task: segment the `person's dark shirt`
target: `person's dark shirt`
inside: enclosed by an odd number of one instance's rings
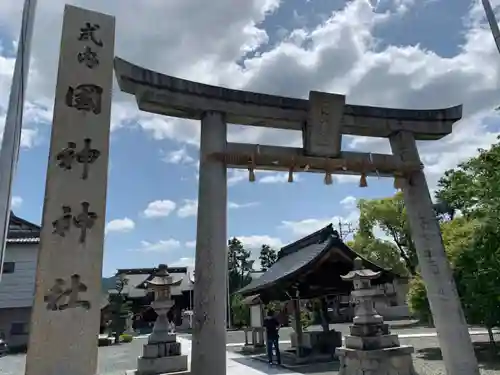
[[[274,339],[278,338],[278,330],[280,325],[278,321],[275,317],[269,316],[265,318],[263,324],[266,330],[267,337],[270,339]]]

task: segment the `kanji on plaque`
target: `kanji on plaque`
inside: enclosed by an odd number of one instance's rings
[[[65,237],[66,233],[70,230],[71,226],[71,222],[73,217],[71,207],[63,205],[62,208],[63,213],[61,217],[57,219],[52,222],[53,229],[53,233],[58,235],[62,237]]]
[[[84,139],[84,148],[76,154],[77,162],[83,164],[82,179],[86,180],[88,177],[89,169],[89,165],[93,163],[97,160],[100,155],[100,151],[96,149],[91,148],[91,139]]]
[[[87,232],[87,230],[92,228],[97,218],[97,213],[89,211],[90,204],[87,202],[81,202],[82,210],[78,215],[73,217],[73,222],[76,227],[80,229],[80,234],[79,243],[85,243]]]
[[[91,41],[96,45],[102,48],[103,44],[103,43],[101,39],[96,38],[96,33],[100,28],[101,27],[97,24],[92,24],[88,22],[86,22],[84,27],[80,29],[80,34],[78,40],[81,41]]]
[[[58,311],[79,307],[89,310],[91,306],[90,302],[85,300],[79,299],[79,294],[87,291],[87,287],[81,280],[80,275],[76,274],[71,276],[70,285],[67,285],[66,281],[61,278],[57,278],[54,284],[47,294],[43,297],[46,304],[47,310]]]
[[[82,84],[75,87],[69,87],[67,91],[65,101],[67,106],[72,107],[78,110],[89,112],[93,112],[95,114],[101,113],[101,103],[103,90],[100,86],[92,84]]]
[[[77,58],[78,62],[81,63],[85,64],[88,68],[92,69],[97,66],[99,65],[99,60],[97,54],[97,52],[93,51],[90,46],[85,46],[83,52],[78,53]]]
[[[56,159],[58,162],[58,166],[65,170],[71,170],[76,157],[76,143],[74,142],[68,142],[68,146],[63,149],[56,155]]]
[[[57,154],[56,158],[58,162],[58,166],[65,170],[71,170],[74,162],[78,163],[83,164],[83,169],[81,178],[85,181],[88,177],[89,173],[89,165],[93,163],[98,159],[100,155],[100,151],[91,147],[92,140],[88,138],[84,140],[84,144],[83,148],[79,151],[77,151],[77,146],[75,142],[68,142],[68,145]]]

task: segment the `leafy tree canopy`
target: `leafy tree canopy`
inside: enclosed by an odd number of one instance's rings
[[[364,236],[362,233],[357,233],[352,241],[349,241],[348,244],[352,249],[369,260],[383,268],[389,269],[402,276],[408,275],[408,271],[399,254],[398,248],[392,242],[383,240],[376,238]]]
[[[250,274],[253,269],[253,265],[254,261],[250,259],[251,253],[249,250],[245,249],[241,241],[236,238],[233,238],[228,241],[228,257],[229,289],[229,293],[233,293],[247,285],[251,280]]]
[[[479,155],[474,157],[463,163],[459,164],[457,168],[446,171],[444,175],[438,182],[438,189],[436,193],[436,198],[441,202],[445,202],[452,208],[460,211],[466,216],[482,217],[498,207],[500,200],[500,170],[498,167],[500,164],[500,143],[496,143],[489,150],[479,149]]]
[[[455,264],[455,272],[458,283],[458,290],[461,296],[464,307],[469,323],[474,324],[483,324],[489,329],[496,326],[500,326],[500,281],[500,219],[496,216],[484,220],[482,224],[475,233],[474,240],[471,247],[461,252],[457,257]]]
[[[259,259],[261,264],[261,267],[262,271],[266,271],[268,269],[276,262],[277,258],[277,251],[269,246],[270,245],[263,244],[261,248]]]
[[[366,200],[359,200],[358,207],[360,211],[359,228],[358,234],[364,239],[375,239],[374,229],[380,228],[394,243],[393,249],[398,253],[393,258],[402,259],[408,271],[411,275],[415,275],[418,263],[415,246],[411,236],[410,226],[407,217],[406,210],[402,193],[400,192],[391,197],[382,199]],[[385,244],[385,249],[384,253],[388,254],[389,245]],[[377,245],[382,244],[378,241]]]

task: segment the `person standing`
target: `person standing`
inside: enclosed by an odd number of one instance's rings
[[[269,310],[264,320],[263,324],[266,331],[267,345],[267,352],[269,364],[273,364],[273,348],[276,353],[277,364],[281,364],[281,360],[279,346],[279,332],[280,324],[274,315],[274,311]]]

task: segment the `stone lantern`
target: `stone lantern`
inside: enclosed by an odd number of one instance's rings
[[[176,334],[170,330],[168,321],[167,314],[174,304],[174,302],[171,298],[171,288],[180,284],[183,280],[173,281],[172,277],[168,272],[168,267],[165,265],[160,265],[157,270],[152,276],[150,280],[145,281],[147,289],[154,293],[154,301],[150,304],[158,316],[155,322],[152,333],[148,339],[148,343],[143,346],[143,355],[138,358],[138,364],[136,374],[141,375],[150,375],[187,372],[187,355],[181,355],[181,344],[176,341]]]
[[[382,272],[376,272],[369,269],[363,269],[363,260],[357,257],[354,261],[354,269],[346,275],[340,277],[345,281],[353,282],[354,288],[350,295],[356,300],[355,315],[350,330],[350,335],[346,336],[344,346],[335,350],[340,359],[340,368],[339,375],[373,374],[396,375],[416,375],[412,360],[413,346],[401,346],[397,335],[390,334],[388,325],[383,323],[383,317],[378,314],[374,307],[374,297],[380,293],[372,288],[371,281],[378,278]]]

